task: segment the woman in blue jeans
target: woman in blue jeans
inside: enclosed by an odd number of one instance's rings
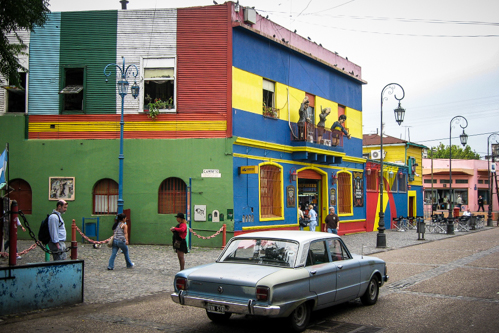
[[[126,215],[122,213],[117,215],[117,219],[112,228],[114,237],[113,241],[112,252],[110,259],[109,258],[108,270],[114,270],[114,263],[118,250],[120,249],[123,251],[126,263],[127,268],[133,268],[134,266],[129,257],[128,245],[128,237],[126,221]]]

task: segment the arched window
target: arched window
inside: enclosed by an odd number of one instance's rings
[[[353,214],[352,203],[352,183],[351,174],[347,172],[338,172],[338,214]]]
[[[32,191],[30,185],[25,181],[21,179],[16,179],[9,182],[9,186],[15,190],[9,194],[10,200],[16,200],[18,204],[18,209],[25,214],[32,214]]]
[[[93,214],[105,215],[117,213],[118,199],[118,183],[111,179],[102,179],[95,184],[93,191]]]
[[[280,167],[268,164],[260,166],[260,202],[261,206],[260,213],[262,219],[268,218],[283,217],[282,190],[282,171]]]
[[[184,181],[178,178],[174,177],[170,177],[162,182],[159,188],[158,193],[158,214],[175,214],[181,212],[186,212],[186,203],[187,195],[186,191],[187,187]]]

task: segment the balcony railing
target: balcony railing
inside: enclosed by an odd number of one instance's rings
[[[319,141],[319,137],[317,127],[313,124],[309,123],[305,123],[304,126],[300,126],[296,123],[291,123],[293,134],[295,135],[291,134],[292,141],[299,141],[313,143],[333,147],[343,147],[343,134],[341,131],[325,129],[321,139]]]

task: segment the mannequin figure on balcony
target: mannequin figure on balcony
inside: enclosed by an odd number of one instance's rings
[[[305,130],[306,122],[310,121],[307,117],[308,114],[309,100],[307,96],[306,95],[300,107],[299,112],[298,128],[299,132],[299,140],[305,140]]]
[[[343,124],[345,123],[346,119],[346,115],[340,115],[338,121],[334,122],[331,128],[331,131],[333,131],[332,136],[332,144],[333,146],[337,146],[340,142],[339,134],[334,132],[335,131],[340,131],[344,133],[347,137],[349,139],[352,137],[344,127]]]
[[[318,142],[319,144],[323,144],[322,140],[325,129],[325,125],[326,117],[330,114],[331,110],[331,108],[324,108],[326,109],[322,109],[321,113],[319,115],[320,120],[319,121],[317,125]]]

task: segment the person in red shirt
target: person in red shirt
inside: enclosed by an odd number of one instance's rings
[[[184,270],[185,263],[185,259],[184,254],[188,252],[187,244],[185,239],[187,235],[187,224],[183,213],[179,213],[175,216],[178,223],[179,224],[175,227],[170,228],[170,231],[172,231],[173,235],[172,241],[174,249],[177,254],[180,266],[180,270]]]

